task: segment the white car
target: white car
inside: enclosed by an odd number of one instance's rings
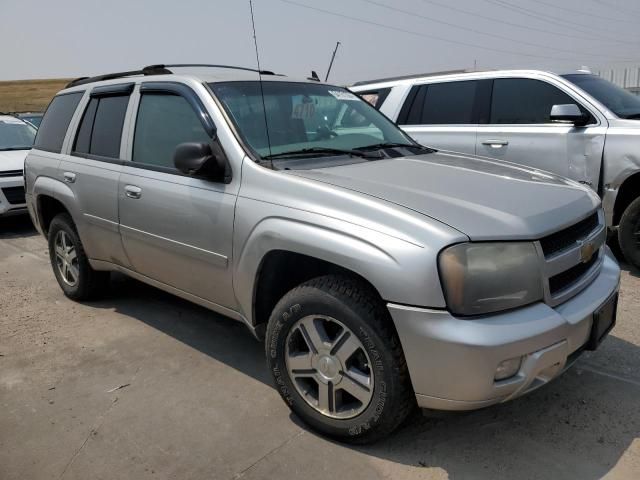
[[[32,146],[35,138],[36,130],[32,125],[15,117],[7,115],[0,115],[0,216],[22,213],[27,213],[25,198],[23,174],[24,160]]]

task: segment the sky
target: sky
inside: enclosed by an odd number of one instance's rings
[[[542,68],[557,71],[574,70],[586,65],[592,69],[640,65],[640,3],[636,0],[254,0],[253,4],[261,67],[295,77],[307,77],[313,69],[324,79],[336,41],[341,41],[329,81],[339,84],[399,75],[455,69]],[[0,0],[0,80],[39,78],[67,78],[140,68],[145,65],[161,63],[213,63],[256,67],[249,0]]]

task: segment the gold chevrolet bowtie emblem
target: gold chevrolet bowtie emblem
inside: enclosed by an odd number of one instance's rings
[[[581,260],[584,264],[585,263],[589,262],[593,256],[596,250],[596,248],[593,242],[589,242],[587,243],[582,243],[580,249],[580,254]]]

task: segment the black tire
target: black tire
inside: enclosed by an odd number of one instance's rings
[[[110,273],[103,271],[97,271],[92,268],[89,263],[74,223],[69,214],[58,214],[51,222],[48,233],[48,238],[49,254],[52,267],[58,283],[66,296],[74,300],[79,301],[94,299],[104,293],[109,281]],[[55,246],[56,238],[59,232],[63,232],[70,241],[75,249],[77,261],[78,278],[75,284],[71,285],[64,280],[56,259]]]
[[[618,228],[618,239],[621,250],[626,260],[637,269],[640,269],[640,198],[637,198],[627,207],[622,216]]]
[[[288,292],[278,303],[271,314],[266,333],[266,351],[268,364],[280,395],[295,414],[314,429],[328,436],[352,443],[371,443],[391,433],[403,422],[415,406],[415,396],[411,387],[408,370],[400,342],[388,312],[379,297],[366,285],[355,279],[338,275],[328,275],[310,280]],[[290,331],[298,321],[311,315],[327,316],[338,320],[351,330],[361,343],[370,359],[374,381],[372,398],[366,409],[353,418],[343,419],[332,418],[311,407],[299,393],[288,373],[286,361],[286,342]]]

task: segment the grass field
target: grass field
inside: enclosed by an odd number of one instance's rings
[[[21,112],[30,111],[37,112],[44,111],[53,96],[67,84],[72,79],[44,79],[42,80],[30,80],[0,81],[0,112]]]

